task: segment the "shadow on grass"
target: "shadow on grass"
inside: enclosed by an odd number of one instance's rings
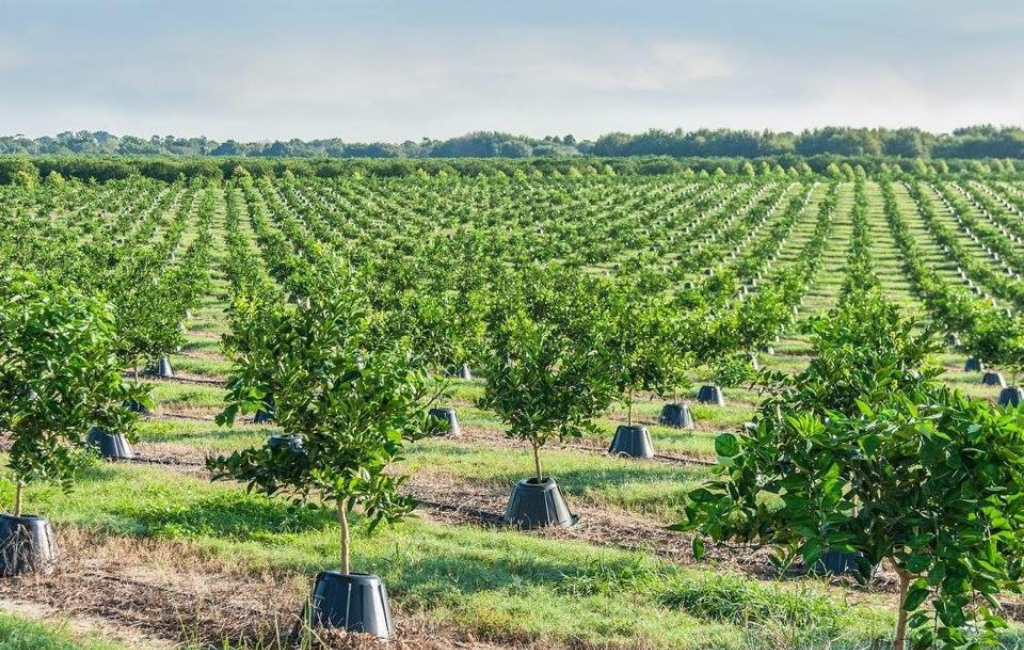
[[[208,352],[220,352],[220,344],[219,340],[213,339],[204,339],[202,340],[190,341],[181,347],[181,353]]]
[[[599,563],[581,563],[571,552],[556,558],[551,554],[530,552],[526,548],[516,549],[512,543],[502,543],[499,549],[482,545],[463,546],[456,552],[446,552],[388,568],[389,588],[402,597],[405,605],[411,602],[427,607],[436,607],[439,601],[456,605],[470,594],[481,592],[501,592],[511,590],[527,590],[539,587],[562,590],[567,581],[578,581],[581,576],[602,575],[626,575],[637,570],[639,561],[632,557],[605,558]]]
[[[681,494],[686,488],[686,483],[700,480],[708,474],[704,468],[643,464],[643,460],[624,461],[624,467],[595,470],[582,469],[562,470],[556,466],[551,468],[551,472],[565,491],[572,494],[581,494],[592,491],[601,492],[624,486],[640,486],[644,484],[665,483],[678,483]]]
[[[190,538],[201,537],[212,537],[241,541],[265,539],[269,535],[293,534],[324,530],[337,525],[333,510],[315,505],[295,505],[284,498],[268,498],[237,492],[225,492],[213,494],[205,494],[193,499],[184,499],[176,503],[124,505],[115,510],[114,514],[143,534]]]

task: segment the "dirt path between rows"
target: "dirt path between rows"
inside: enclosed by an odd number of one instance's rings
[[[115,536],[68,526],[57,527],[62,557],[59,569],[52,574],[0,580],[0,608],[30,619],[67,624],[72,634],[92,634],[143,650],[158,650],[197,646],[222,647],[225,641],[247,647],[284,648],[297,646],[304,639],[294,636],[312,577],[284,571],[240,571],[184,542]],[[482,643],[431,623],[418,615],[397,610],[395,619],[397,623],[396,635],[387,646],[365,637],[337,632],[306,632],[305,642],[314,641],[312,648],[349,649],[391,648],[406,650],[442,650],[455,647],[467,650],[496,650],[501,647]]]
[[[15,597],[0,596],[0,611],[28,620],[43,624],[47,629],[65,631],[74,639],[83,638],[98,639],[129,647],[145,648],[149,650],[170,650],[176,647],[174,641],[150,635],[136,627],[115,625],[100,616],[89,614],[70,615],[40,601],[36,601],[26,598],[27,594],[19,594]]]
[[[561,539],[642,552],[683,565],[696,565],[691,548],[692,536],[667,530],[663,525],[632,513],[611,508],[582,505],[572,505],[581,522],[571,529],[552,528],[516,532],[548,539]],[[419,502],[418,514],[432,521],[449,525],[469,525],[502,527],[504,510],[509,494],[510,486],[483,485],[454,477],[442,471],[419,470],[405,484],[405,491]],[[715,566],[729,568],[766,580],[773,580],[779,577],[778,569],[770,562],[770,549],[728,544],[710,545],[701,566]],[[208,477],[203,452],[183,445],[141,444],[137,448],[140,455],[132,463],[155,465],[173,471],[199,477]],[[870,591],[895,591],[895,578],[884,573],[871,584]],[[835,577],[833,583],[852,586],[852,580]],[[798,575],[799,571],[793,568],[789,575]]]

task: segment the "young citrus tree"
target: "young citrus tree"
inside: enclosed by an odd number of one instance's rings
[[[990,310],[978,316],[966,338],[966,342],[972,352],[984,361],[1006,368],[1012,373],[1011,386],[1016,386],[1021,373],[1024,369],[1024,319],[1019,315],[1008,317]]]
[[[629,284],[623,284],[610,293],[608,304],[608,318],[611,326],[605,344],[611,365],[609,371],[613,376],[616,387],[627,407],[627,426],[633,426],[633,407],[637,391],[651,391],[660,396],[675,387],[680,381],[686,355],[680,344],[681,324],[668,300],[639,290]]]
[[[506,435],[527,442],[532,447],[537,483],[544,479],[539,449],[552,440],[579,437],[585,431],[595,431],[593,419],[608,407],[617,395],[615,382],[609,370],[611,360],[605,343],[610,327],[599,307],[597,281],[580,277],[573,272],[555,269],[529,268],[499,282],[489,317],[491,351],[486,365],[487,383],[479,405],[495,412],[507,424]]]
[[[1024,475],[1017,460],[1024,451],[1024,416],[1016,411],[1003,412],[944,389],[925,360],[933,347],[931,332],[915,333],[915,324],[873,295],[846,306],[846,310],[815,323],[815,358],[805,372],[776,386],[777,394],[767,400],[753,428],[741,435],[723,434],[715,440],[720,460],[716,478],[688,495],[685,521],[674,528],[699,531],[717,541],[731,540],[776,547],[776,560],[784,565],[799,556],[812,565],[830,550],[858,554],[858,576],[866,582],[875,566],[887,561],[900,579],[895,649],[903,650],[908,628],[914,629],[914,648],[970,646],[965,617],[975,615],[977,634],[989,638],[1002,623],[990,610],[997,592],[1019,590],[1022,531],[1017,511],[1024,500]],[[701,556],[705,544],[696,536],[693,550]],[[930,599],[931,609],[920,609]]]
[[[215,480],[231,478],[247,482],[250,488],[269,495],[284,493],[301,500],[314,496],[333,505],[341,530],[341,578],[351,577],[350,515],[359,506],[373,529],[382,522],[394,522],[414,509],[415,500],[399,491],[405,477],[387,473],[387,466],[400,458],[405,444],[431,432],[437,425],[425,414],[429,404],[428,379],[402,341],[383,340],[374,332],[375,316],[347,273],[323,270],[297,303],[263,302],[252,307],[259,312],[262,326],[246,335],[246,345],[229,348],[234,367],[222,423],[231,423],[239,412],[246,413],[263,408],[266,395],[272,391],[275,420],[286,435],[301,437],[301,445],[250,448],[207,461]]]
[[[25,486],[36,481],[54,482],[66,489],[71,488],[76,471],[88,456],[84,452],[84,437],[92,425],[100,425],[111,431],[132,435],[135,416],[119,405],[129,399],[144,400],[138,391],[123,384],[116,352],[116,327],[111,307],[98,298],[88,297],[66,286],[23,274],[0,278],[5,290],[0,299],[0,429],[9,433],[12,442],[7,461],[15,482],[14,517],[22,517]]]
[[[140,367],[172,352],[185,342],[180,325],[185,311],[182,284],[177,281],[178,273],[169,273],[164,277],[162,260],[151,251],[141,250],[121,262],[104,284],[104,289],[111,298],[115,312],[119,355],[124,365],[133,369],[137,384]]]
[[[274,337],[275,323],[265,318],[265,313],[269,306],[275,305],[283,301],[283,294],[268,277],[256,276],[240,280],[234,290],[234,297],[226,308],[229,330],[222,338],[222,349],[227,357],[237,360],[244,360],[247,368],[246,382],[250,385],[259,386],[262,394],[255,409],[251,399],[247,411],[255,411],[258,420],[262,418],[271,419],[274,413],[274,398],[276,382],[281,378],[272,359],[273,349],[267,349],[267,342]],[[217,418],[218,424],[224,424],[238,414],[236,410],[223,412]],[[232,378],[229,388],[239,378]]]
[[[485,332],[484,311],[486,307],[482,292],[472,291],[457,294],[446,291],[438,292],[417,288],[408,290],[399,296],[396,308],[389,311],[389,331],[400,332],[409,337],[412,345],[434,368],[447,372],[458,372],[463,366],[475,363],[481,354]]]

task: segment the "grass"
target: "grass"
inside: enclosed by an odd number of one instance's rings
[[[541,455],[545,474],[555,477],[567,497],[579,503],[621,509],[652,517],[667,523],[677,516],[683,496],[708,475],[708,468],[652,463],[596,454],[587,454],[572,450],[544,449]],[[414,475],[421,470],[463,482],[505,491],[520,479],[531,476],[533,471],[532,458],[528,449],[491,449],[464,446],[451,440],[423,441],[410,449],[400,470]]]
[[[0,612],[0,650],[126,650],[126,646],[114,644],[110,642],[87,638],[70,632],[64,623],[49,621],[45,623],[28,620],[17,616]]]
[[[739,575],[730,578],[746,588],[736,606],[747,614],[724,617],[720,610],[704,610],[688,584],[700,585],[708,600],[725,589],[714,571],[684,567],[636,553],[499,529],[444,525],[412,519],[371,538],[365,535],[365,522],[357,517],[354,565],[381,574],[401,611],[453,627],[478,639],[511,643],[525,641],[583,647],[624,648],[766,648],[760,628],[766,617],[764,601],[773,600],[794,612],[843,609],[840,593],[812,580],[774,584]],[[72,496],[49,487],[32,487],[28,498],[32,509],[48,513],[59,526],[73,525],[122,535],[184,541],[202,555],[218,557],[242,573],[271,568],[306,575],[335,566],[339,544],[332,511],[314,506],[293,508],[283,500],[269,500],[228,484],[212,484],[159,469],[103,465],[90,469]],[[859,605],[848,614],[820,622],[792,614],[777,625],[798,647],[820,647],[821,642],[847,640],[833,647],[863,647],[889,629],[889,615],[878,604]],[[11,498],[11,485],[4,481],[0,498]]]
[[[553,447],[542,451],[545,472],[556,477],[567,495],[583,504],[621,509],[667,522],[673,521],[678,512],[683,495],[707,475],[707,467],[653,463]],[[408,448],[405,461],[396,466],[397,471],[413,474],[423,471],[452,482],[478,486],[504,492],[516,481],[532,474],[533,466],[528,448],[490,448],[482,444],[469,444],[447,439],[423,440]],[[144,441],[188,446],[203,454],[225,453],[243,447],[260,445],[276,428],[263,426],[220,428],[212,423],[148,420],[140,424],[140,437]],[[681,437],[689,434],[681,432],[672,433]]]

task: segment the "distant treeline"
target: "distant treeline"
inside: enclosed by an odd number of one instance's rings
[[[759,158],[785,156],[821,156],[956,159],[1024,159],[1024,128],[983,125],[961,128],[947,134],[933,134],[913,127],[900,129],[829,127],[795,133],[720,129],[716,130],[676,131],[651,130],[642,134],[611,133],[592,141],[579,141],[572,135],[533,138],[497,132],[478,132],[443,140],[426,139],[399,143],[347,143],[340,139],[298,140],[241,143],[231,140],[220,142],[204,138],[118,136],[105,132],[78,131],[32,139],[21,136],[0,136],[0,154],[60,156],[69,155],[258,158],[365,158],[402,159],[507,158],[511,159],[580,156],[615,157],[638,156],[666,156],[674,158]]]
[[[0,155],[0,184],[39,182],[51,176],[101,181],[125,178],[136,175],[168,181],[184,178],[209,178],[226,179],[241,174],[257,177],[279,177],[289,173],[298,177],[328,177],[361,175],[382,177],[429,176],[514,176],[522,174],[552,176],[695,174],[762,175],[769,174],[851,176],[858,167],[870,175],[901,170],[921,175],[970,173],[977,174],[1018,174],[1024,164],[1007,159],[913,159],[879,156],[841,156],[823,154],[805,157],[794,154],[749,159],[733,157],[707,157],[675,158],[666,156],[588,157],[414,159],[312,159],[280,158],[61,155],[48,156]]]

